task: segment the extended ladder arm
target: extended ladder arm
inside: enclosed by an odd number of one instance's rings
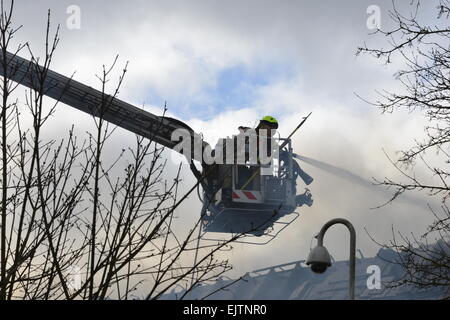
[[[182,122],[175,119],[165,117],[157,116],[134,106],[119,99],[103,95],[103,105],[107,101],[107,108],[104,108],[103,114],[103,118],[107,121],[132,132],[154,141],[168,148],[172,149],[177,145],[178,141],[171,141],[172,132],[177,129],[187,129],[193,138],[192,140],[201,141],[201,137],[197,134],[188,126]],[[51,70],[49,69],[44,81],[44,88],[43,93],[47,96],[82,111],[94,116],[99,116],[99,112],[102,101],[102,92]],[[39,88],[39,74],[38,70],[42,70],[42,67],[28,60],[9,53],[6,54],[6,59],[7,67],[5,71],[3,65],[4,59],[3,55],[0,51],[0,75],[5,77],[29,88],[34,89]],[[208,144],[203,140],[203,148]],[[191,158],[194,159],[193,148]]]

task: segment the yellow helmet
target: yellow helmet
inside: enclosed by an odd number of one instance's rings
[[[278,122],[275,117],[269,116],[264,116],[260,121],[260,123],[264,123],[267,124],[275,129],[279,128],[278,127]]]

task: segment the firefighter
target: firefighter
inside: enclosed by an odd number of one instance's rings
[[[267,151],[266,156],[271,157],[272,153],[272,142],[272,138],[278,128],[278,122],[275,117],[269,116],[264,116],[260,121],[257,127],[256,126],[256,131],[258,139],[257,143],[258,149],[259,147],[259,138],[263,136],[267,136]],[[261,154],[259,148],[258,151],[258,158],[259,158]],[[267,130],[263,134],[262,130]]]
[[[259,164],[259,159],[261,154],[259,148],[259,139],[263,137],[267,139],[267,144],[266,142],[267,150],[264,156],[270,157],[272,154],[272,138],[275,132],[278,127],[278,121],[272,116],[264,116],[260,121],[258,125],[255,129],[257,137],[256,143],[257,149],[257,158]],[[240,189],[260,190],[260,167],[250,166],[239,166],[239,183]],[[246,134],[244,133],[251,128],[245,127],[239,127],[241,134]],[[246,159],[248,155],[248,143],[246,143]],[[268,130],[265,132],[261,131],[263,130]]]

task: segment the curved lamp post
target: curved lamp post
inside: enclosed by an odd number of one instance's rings
[[[311,265],[311,270],[316,273],[321,273],[325,272],[328,267],[331,266],[331,258],[327,250],[323,245],[323,239],[324,235],[328,228],[335,224],[343,224],[349,229],[350,233],[350,257],[349,286],[349,297],[352,301],[354,299],[355,287],[355,265],[356,243],[356,234],[355,230],[353,226],[348,220],[341,218],[335,218],[326,223],[321,229],[317,237],[318,241],[317,246],[313,249],[311,251],[306,262],[307,265]]]

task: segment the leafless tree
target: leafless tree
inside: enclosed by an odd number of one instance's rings
[[[388,31],[376,30],[373,36],[385,37],[388,48],[371,48],[365,45],[357,49],[357,54],[369,54],[387,63],[394,61],[403,63],[403,67],[396,73],[396,78],[401,85],[399,90],[393,92],[387,90],[379,92],[379,100],[370,103],[380,108],[383,113],[390,113],[402,108],[423,113],[428,119],[425,129],[426,139],[417,140],[414,146],[400,153],[400,158],[392,162],[405,179],[398,181],[386,178],[377,182],[395,191],[389,202],[394,201],[397,197],[406,192],[416,191],[425,192],[428,196],[441,199],[440,209],[429,207],[435,220],[421,237],[394,237],[390,244],[385,246],[395,250],[399,253],[397,261],[404,269],[406,274],[393,285],[409,284],[423,288],[440,287],[448,294],[443,296],[450,299],[450,259],[449,252],[450,212],[447,204],[450,194],[449,176],[450,116],[450,1],[446,0],[422,2],[415,0],[409,3],[410,7],[407,13],[403,13],[395,4],[389,14],[396,27]],[[423,22],[421,7],[433,5],[436,9],[434,21]],[[425,165],[433,179],[424,180],[416,176],[414,172],[419,162]],[[430,239],[438,241],[433,244],[427,243]]]
[[[23,95],[22,87],[11,81],[8,76],[2,78],[0,89],[2,100],[0,119],[1,126],[0,135],[1,160],[0,299],[129,299],[134,297],[156,299],[178,286],[187,293],[203,282],[214,279],[230,269],[228,261],[216,258],[218,251],[230,249],[230,244],[244,235],[239,233],[229,239],[212,244],[200,241],[201,218],[179,235],[174,228],[175,214],[180,205],[197,187],[198,183],[183,195],[179,195],[180,167],[172,180],[166,178],[168,164],[164,157],[163,149],[154,142],[138,136],[134,147],[118,148],[116,159],[107,159],[104,148],[111,145],[116,128],[104,120],[103,115],[117,96],[126,72],[126,65],[111,95],[106,94],[117,60],[108,67],[104,66],[97,77],[102,88],[102,98],[93,117],[94,131],[81,139],[73,126],[65,139],[45,139],[45,131],[51,124],[60,102],[44,99],[47,89],[44,85],[59,39],[57,30],[51,37],[50,11],[48,17],[44,57],[41,61],[34,55],[27,43],[11,51],[11,40],[19,29],[13,26],[13,0],[8,7],[1,0],[0,32],[1,68],[6,72],[17,72],[17,68],[10,68],[7,52],[28,54],[33,62],[31,75],[36,78],[37,86],[25,92],[25,102],[21,103]]]

